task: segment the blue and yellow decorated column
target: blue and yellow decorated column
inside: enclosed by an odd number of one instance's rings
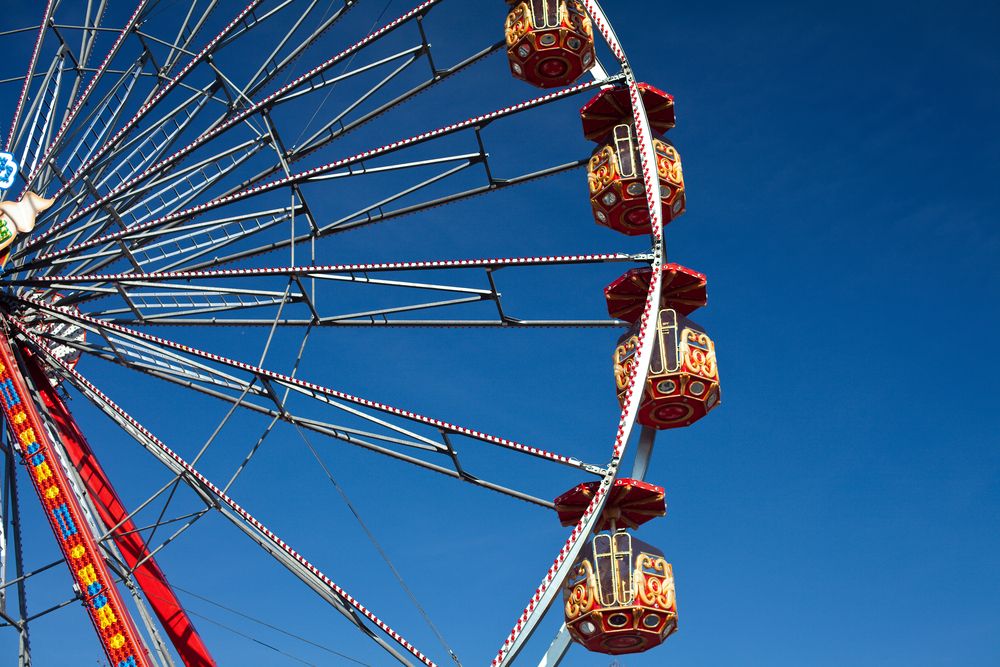
[[[107,566],[97,547],[96,540],[85,520],[78,500],[71,489],[45,433],[38,413],[16,364],[8,339],[4,333],[0,332],[0,400],[15,449],[26,467],[64,559],[79,590],[100,641],[113,667],[149,667],[150,663],[134,623],[114,583]]]

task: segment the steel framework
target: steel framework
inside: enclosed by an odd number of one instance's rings
[[[266,526],[230,494],[234,485],[279,422],[356,447],[545,509],[554,504],[529,488],[474,471],[467,452],[478,447],[600,479],[599,492],[563,544],[491,662],[502,667],[517,659],[552,605],[570,566],[595,528],[611,484],[620,473],[630,441],[639,440],[632,476],[643,478],[652,452],[654,430],[633,431],[656,331],[646,326],[661,295],[660,266],[667,260],[651,130],[629,61],[598,1],[582,0],[606,52],[590,79],[454,121],[439,104],[435,123],[405,111],[429,95],[444,100],[480,83],[475,75],[503,51],[504,41],[437,45],[429,38],[447,7],[468,21],[468,5],[426,0],[390,19],[365,0],[254,0],[235,8],[217,0],[191,0],[186,11],[167,14],[167,2],[140,0],[121,17],[103,0],[76,3],[48,0],[34,28],[0,33],[0,39],[24,40],[34,34],[24,75],[0,80],[18,90],[4,149],[17,159],[23,188],[55,199],[31,235],[18,236],[2,270],[0,357],[7,425],[0,547],[0,619],[17,631],[21,666],[32,661],[25,581],[65,560],[78,585],[74,598],[41,613],[52,613],[81,597],[88,602],[109,659],[117,666],[215,663],[155,557],[207,514],[221,516],[401,664],[436,663]],[[640,350],[611,447],[595,462],[364,397],[314,381],[304,360],[308,341],[325,329],[619,329],[627,323],[590,315],[532,314],[532,304],[500,288],[539,276],[541,284],[607,264],[650,265],[654,268],[640,327]],[[432,218],[439,209],[465,210],[479,196],[485,206],[546,179],[578,172],[588,159],[574,154],[525,160],[509,137],[608,85],[625,87],[631,100],[652,227],[652,249],[489,258],[319,263],[318,256],[333,238],[346,240],[381,223]],[[184,458],[124,409],[93,377],[111,364],[131,378],[152,378],[226,405],[226,415],[194,458]],[[66,405],[69,389],[103,413],[169,473],[169,483],[127,508]],[[73,543],[63,549],[62,560],[28,572],[23,563],[21,513],[15,461],[41,455],[51,468],[55,494],[32,477],[43,503],[66,498],[65,513],[50,516],[57,538],[71,523],[93,561],[86,577],[73,568]],[[236,414],[261,415],[268,424],[225,483],[210,481],[198,463],[222,429]],[[258,362],[243,361],[244,351],[210,352],[208,341],[221,330],[260,330],[264,343]],[[276,371],[272,346],[279,337],[296,334],[301,340],[288,372]],[[168,509],[180,484],[200,503],[195,510],[175,517]],[[107,636],[94,598],[104,595],[123,629]],[[570,647],[564,627],[539,664],[556,666]],[[161,526],[181,524],[167,539],[153,540]],[[165,498],[157,517],[145,528],[139,522]],[[195,345],[172,338],[202,331]],[[341,188],[349,194],[332,202],[328,188]],[[431,624],[452,658],[459,659]]]

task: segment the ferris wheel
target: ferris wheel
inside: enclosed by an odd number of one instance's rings
[[[4,252],[0,309],[0,395],[5,425],[0,563],[0,622],[21,665],[44,664],[43,655],[100,655],[113,666],[253,664],[211,641],[225,632],[266,648],[275,664],[559,664],[572,645],[613,656],[653,650],[678,629],[673,572],[665,553],[630,532],[667,511],[651,459],[657,431],[690,426],[721,403],[714,342],[688,315],[707,303],[705,275],[667,259],[664,229],[687,209],[680,155],[666,135],[676,125],[673,96],[636,78],[603,7],[595,0],[423,0],[238,0],[47,0],[5,12],[1,113],[8,114],[0,154],[0,248]]]

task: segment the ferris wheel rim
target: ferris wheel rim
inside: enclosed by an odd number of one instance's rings
[[[636,82],[626,57],[598,3],[594,0],[582,0],[599,31],[623,68],[623,78],[630,91],[644,165],[644,179],[654,238],[651,262],[655,269],[665,261],[665,252],[662,240],[662,219],[655,203],[659,201],[659,181],[651,176],[648,163],[652,149],[651,134],[641,98],[637,93]],[[606,467],[601,489],[615,479],[631,433],[634,428],[639,394],[629,389],[626,407],[621,412],[617,437],[612,452],[612,463]],[[632,386],[640,385],[648,368],[652,345],[652,334],[650,328],[645,326],[650,310],[659,300],[660,285],[659,272],[654,270],[644,310],[640,332],[642,342],[638,372],[632,376]],[[572,555],[584,543],[591,532],[606,498],[605,493],[598,493],[577,527],[558,556],[555,565],[573,561]],[[540,607],[534,596],[514,631],[501,648],[493,665],[506,665],[515,658],[523,644],[522,637],[530,636],[528,629]],[[541,588],[543,594],[558,587],[560,577],[550,569]],[[597,84],[578,84],[582,90],[600,84],[606,85],[615,79],[607,79]],[[417,8],[432,5],[439,0],[427,0]],[[30,84],[30,76],[25,82],[25,88]],[[545,613],[543,608],[538,617]],[[40,276],[44,280],[49,276]]]

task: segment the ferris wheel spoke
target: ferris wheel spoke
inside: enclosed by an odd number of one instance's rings
[[[265,138],[260,136],[188,167],[167,179],[148,182],[145,187],[130,194],[130,200],[122,205],[111,204],[101,208],[107,212],[101,216],[94,216],[84,224],[73,228],[70,242],[74,244],[74,239],[83,236],[83,240],[75,243],[82,243],[110,228],[126,229],[154,218],[165,211],[174,210],[187,205],[253,158],[265,145]],[[53,242],[58,242],[61,237],[53,237]]]
[[[109,339],[110,348],[47,336],[52,343],[78,349],[99,358],[223,401],[245,410],[287,422],[331,438],[461,481],[543,507],[552,508],[551,502],[524,491],[471,474],[463,465],[446,429],[439,427],[440,443],[339,402],[323,397],[310,396],[317,402],[385,428],[388,433],[361,429],[301,415],[287,404],[288,385],[277,385],[284,389],[285,396],[280,398],[274,384],[255,385],[231,376],[225,376],[206,366],[192,365],[184,360],[166,355],[154,348],[138,346],[119,339]],[[437,463],[404,450],[437,454],[447,465]],[[580,463],[587,472],[600,475],[601,467]]]
[[[302,581],[351,621],[359,629],[402,663],[408,665],[411,657],[430,667],[436,667],[432,661],[362,603],[328,577],[196,469],[182,457],[168,447],[122,408],[77,371],[53,356],[46,345],[15,320],[11,320],[15,327],[41,352],[46,355],[48,362],[56,365],[67,378],[84,396],[98,407],[169,470],[187,484],[206,504],[215,509],[266,551],[281,565]]]
[[[247,97],[252,98],[297,60],[351,9],[358,4],[358,0],[342,0],[342,5],[329,16],[320,17],[320,22],[312,24],[313,14],[319,5],[319,0],[311,0],[309,7],[303,11],[295,23],[275,45],[271,52],[265,57],[256,72],[248,78],[246,87]],[[291,44],[295,44],[294,48],[284,56],[279,55]],[[310,31],[308,35],[299,34],[304,26]]]
[[[150,0],[139,0],[134,11],[118,35],[98,69],[92,76],[85,89],[77,96],[73,100],[65,116],[59,129],[48,143],[26,178],[22,194],[34,186],[39,173],[39,168],[44,167],[53,151],[58,150],[65,138],[65,134],[82,109],[86,105],[99,82],[127,39],[141,20],[143,14],[149,4]]]
[[[254,0],[229,23],[223,31],[200,52],[194,55],[177,76],[164,81],[160,78],[170,71],[166,68],[158,68],[155,72],[157,86],[137,112],[110,140],[101,145],[90,159],[83,161],[81,168],[74,171],[71,180],[62,186],[55,196],[57,198],[92,166],[95,161],[111,150],[118,141],[128,135],[139,121],[143,119],[150,111],[193,70],[195,66],[212,55],[222,38],[244,19],[248,12],[262,0]],[[142,46],[142,58],[155,65],[156,59],[143,38],[140,30],[134,30]],[[104,71],[99,69],[84,95],[89,92]],[[65,128],[72,120],[71,116],[64,123]],[[193,39],[195,33],[191,33],[186,40]],[[54,141],[52,148],[57,150],[58,144]],[[107,58],[101,68],[104,68],[108,62]],[[171,48],[177,48],[175,43]]]
[[[161,83],[133,116],[107,141],[96,150],[71,176],[54,195],[57,200],[72,186],[104,158],[112,159],[117,155],[116,148],[151,111],[158,106],[171,91],[182,85],[183,80],[201,63],[216,53],[222,40],[238,26],[243,25],[244,20],[262,0],[252,0],[243,11],[237,14],[230,23],[182,68],[175,76]],[[85,209],[75,211],[61,223],[51,226],[24,244],[22,248],[29,248],[37,242],[44,240],[53,229],[62,227],[97,208],[97,206],[90,206]],[[182,106],[154,121],[151,128],[154,132],[174,121]],[[39,220],[40,225],[53,222],[55,218],[53,213]],[[148,164],[149,153],[140,153],[143,157],[141,164]],[[190,115],[184,120],[185,124],[191,121]],[[172,133],[175,137],[183,127]],[[193,33],[187,40],[193,39]],[[150,53],[144,46],[145,53]],[[216,84],[212,84],[213,92]]]
[[[72,174],[90,159],[124,112],[129,99],[135,91],[147,58],[145,52],[136,62],[123,72],[118,81],[97,105],[88,118],[84,119],[85,128],[80,132],[69,133],[66,138],[71,141],[75,139],[75,143],[67,143],[67,147],[71,147],[60,168],[62,174]],[[54,162],[61,152],[57,151],[52,157]],[[43,183],[41,189],[46,189]]]
[[[213,259],[197,262],[191,261],[207,253],[201,252],[156,269],[170,271],[179,269],[199,270],[246,260],[317,239],[383,222],[391,221],[473,198],[494,193],[582,167],[586,161],[581,160],[504,178],[491,178],[487,175],[484,184],[394,207],[388,205],[416,192],[422,188],[409,188],[395,195],[380,199],[324,225],[317,230],[301,234],[291,239],[281,239],[243,249],[224,255],[213,255]],[[417,184],[426,187],[442,179],[436,178]]]
[[[53,206],[51,219],[57,219],[68,213],[72,215],[81,210],[89,198],[99,198],[101,192],[128,179],[170,148],[214,98],[214,93],[219,84],[214,80],[201,90],[196,90],[193,95],[175,109],[161,117],[159,122],[139,132],[129,140],[123,142],[117,150],[94,162],[90,169],[90,175],[82,177],[83,186],[74,191],[74,186]],[[75,243],[80,240],[86,230],[93,227],[92,222],[102,211],[110,215],[110,206],[103,205],[97,210],[93,210],[88,223],[59,234],[49,235],[38,244],[41,250],[49,249],[61,242]],[[25,246],[11,254],[15,264],[20,264],[29,248]]]
[[[502,118],[518,114],[591,89],[606,82],[606,80],[578,84],[524,102],[423,133],[317,167],[222,197],[136,225],[58,250],[40,255],[20,268],[34,268],[40,264],[66,262],[65,257],[87,249],[140,235],[150,230],[179,224],[197,215],[250,198],[303,183],[328,180],[331,175],[367,161],[462,131],[472,131],[478,136],[479,129]],[[555,168],[562,169],[580,166],[582,161]],[[496,190],[495,184],[490,184],[485,191]],[[532,174],[524,178],[536,177],[540,174]]]
[[[9,152],[14,147],[14,140],[20,124],[22,109],[32,83],[47,30],[47,26],[51,19],[56,0],[47,0],[45,8],[38,28],[32,53],[29,59],[27,71],[24,78],[21,90],[10,125],[10,129],[5,145],[5,150]],[[17,31],[12,31],[6,34],[12,34]]]
[[[128,325],[254,326],[451,327],[498,327],[503,328],[556,327],[619,328],[627,324],[614,319],[547,318],[543,320],[516,318],[509,299],[505,301],[496,279],[496,272],[546,267],[567,267],[600,263],[649,261],[647,254],[605,253],[601,254],[357,264],[269,268],[34,277],[10,282],[59,292],[59,305],[78,307],[92,300],[118,296],[114,303],[91,309],[89,314],[104,321]],[[393,306],[346,313],[331,312],[326,304],[338,304],[361,290],[392,302]],[[449,319],[425,319],[392,317],[456,306],[456,315]],[[472,318],[467,306],[479,303],[491,318]],[[280,307],[290,312],[277,319],[258,311]],[[440,294],[442,300],[428,302],[420,300],[423,293]],[[414,278],[410,274],[435,274],[443,272],[441,277]],[[290,283],[296,290],[289,293],[284,286]],[[245,315],[260,312],[248,320]]]
[[[153,218],[156,214],[182,206],[244,164],[268,144],[268,135],[261,134],[256,138],[205,159],[180,171],[168,178],[147,182],[142,188],[130,193],[130,200],[121,204],[115,203],[106,207],[109,214],[92,218],[87,222],[60,236],[52,237],[53,242],[89,231],[92,238],[95,234],[93,228],[97,227],[99,232],[108,228],[112,222],[124,229],[133,228]],[[458,162],[464,162],[464,166],[469,166],[480,158],[479,154],[461,154],[414,162],[391,164],[368,168],[353,168],[329,175],[326,180],[331,180]],[[151,236],[161,236],[171,233],[170,228],[152,231]],[[302,191],[297,188],[292,192],[298,199],[303,200]],[[306,211],[308,207],[299,206],[297,210]],[[190,226],[185,226],[181,231],[185,233]],[[168,194],[174,194],[171,199],[164,198]]]
[[[283,386],[285,396],[279,397],[274,385],[256,385],[233,376],[220,373],[208,366],[195,364],[177,355],[166,354],[155,346],[111,337],[104,333],[105,346],[48,335],[44,336],[51,344],[73,348],[92,356],[211,397],[248,411],[270,417],[275,422],[280,420],[328,437],[389,457],[393,459],[526,502],[551,509],[552,502],[523,491],[473,475],[463,467],[457,451],[444,430],[439,430],[440,442],[368,415],[345,404],[322,397],[312,397],[323,405],[347,412],[404,437],[338,424],[300,415],[287,405],[288,386]],[[445,466],[404,451],[408,449],[437,454],[450,464]],[[260,445],[259,440],[227,485],[232,484]],[[583,463],[588,472],[599,475],[601,468]]]
[[[141,245],[138,262],[148,271],[168,272],[180,269],[197,270],[245,260],[335,234],[382,222],[394,220],[439,207],[507,189],[581,167],[585,159],[510,177],[499,178],[485,174],[485,182],[481,185],[392,208],[389,205],[451,175],[452,170],[446,170],[443,176],[435,176],[393,195],[379,199],[320,227],[295,236],[241,248],[258,236],[279,225],[291,222],[305,208],[299,203],[287,209],[274,209],[186,224],[182,227],[143,231],[135,237]],[[72,273],[84,275],[99,271],[123,258],[119,246],[71,259],[67,258],[57,263],[44,262],[39,264],[49,274],[72,267]],[[219,254],[223,250],[228,250],[229,254]],[[197,261],[207,255],[211,258]],[[26,273],[33,277],[36,272]]]
[[[25,179],[36,167],[55,124],[57,103],[62,87],[62,78],[65,70],[66,48],[62,47],[55,55],[45,73],[38,91],[26,112],[27,123],[22,126],[21,131],[14,139],[11,148],[24,144],[19,155],[19,164]]]
[[[22,248],[30,248],[46,239],[49,234],[73,223],[124,190],[133,188],[144,180],[167,169],[203,145],[215,139],[227,131],[242,124],[248,119],[267,111],[284,98],[319,78],[323,78],[326,71],[416,18],[421,16],[442,0],[426,0],[417,6],[321,64],[313,68],[259,101],[225,117],[198,136],[183,148],[112,189],[108,194],[39,234],[35,234],[32,239],[24,244]],[[131,128],[135,117],[105,145],[113,145],[117,139]],[[195,66],[197,58],[191,61],[171,82],[179,79]],[[169,88],[167,83],[152,101],[159,101]],[[153,106],[151,102],[140,110],[139,118]],[[253,0],[251,7],[256,6],[261,0]],[[198,54],[205,54],[209,47]],[[223,33],[215,39],[220,41]],[[212,46],[219,43],[213,40]]]
[[[506,43],[502,40],[495,44],[479,51],[450,67],[441,69],[436,68],[428,78],[375,108],[352,119],[346,117],[358,109],[362,102],[380,89],[410,64],[409,60],[392,72],[361,96],[350,104],[306,139],[287,149],[283,159],[224,194],[229,195],[257,184],[330,144],[337,139],[384,115],[434,86],[441,84],[504,47]],[[429,53],[430,45],[424,50]]]
[[[199,0],[192,0],[189,4],[187,12],[183,21],[176,31],[174,39],[169,43],[170,51],[163,58],[162,70],[166,73],[172,72],[182,57],[189,52],[196,38],[200,35],[202,30],[218,3],[218,0],[208,0],[203,6],[199,6]],[[254,9],[252,7],[249,14],[253,16]]]
[[[238,361],[82,314],[76,311],[19,295],[16,300],[37,307],[58,317],[100,332],[112,346],[124,365],[130,366],[133,362],[128,359],[130,351],[114,341],[143,345],[147,351],[157,347],[174,360],[185,360],[190,367],[196,365],[199,372],[209,372],[229,383],[233,389],[243,390],[254,383],[260,386],[247,392],[267,396],[273,403],[273,408],[283,415],[288,408],[276,394],[275,387],[289,389],[296,395],[336,409],[342,413],[430,445],[446,455],[451,446],[421,435],[385,420],[409,421],[440,434],[451,434],[494,445],[506,450],[600,475],[604,469],[575,458],[532,447],[509,439],[492,435],[375,401],[358,397],[344,392]],[[195,382],[195,377],[189,376],[191,382]]]

